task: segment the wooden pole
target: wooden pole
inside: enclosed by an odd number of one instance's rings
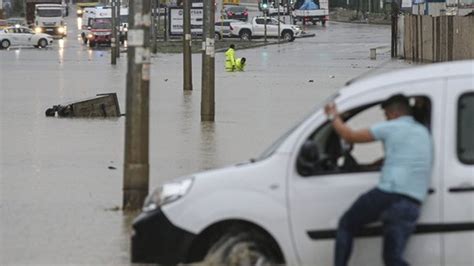
[[[183,90],[192,90],[192,46],[191,25],[191,1],[184,0],[183,3]]]
[[[214,30],[215,12],[215,8],[214,1],[208,0],[204,0],[204,10],[203,36],[202,45],[203,49],[202,54],[202,66],[201,111],[201,121],[214,121],[215,117],[215,56],[215,40],[214,38],[215,34]]]
[[[142,207],[144,200],[148,194],[149,182],[149,94],[150,72],[150,52],[149,48],[150,30],[150,1],[134,0],[130,0],[130,13],[129,20],[131,25],[128,34],[128,69],[127,73],[125,139],[124,169],[123,190],[123,210],[138,210]]]

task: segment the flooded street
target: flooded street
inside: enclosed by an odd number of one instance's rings
[[[46,117],[44,111],[54,105],[89,97],[100,93],[117,92],[122,113],[125,113],[126,54],[122,53],[116,66],[110,66],[110,48],[90,49],[79,41],[76,16],[68,17],[69,34],[67,39],[54,42],[53,46],[45,49],[15,48],[0,51],[0,231],[0,265],[29,264],[79,264],[116,265],[129,263],[130,224],[135,215],[121,212],[125,118],[111,119],[65,119]],[[200,123],[201,79],[201,54],[193,54],[193,92],[182,92],[182,54],[158,54],[152,58],[150,97],[150,187],[154,187],[166,180],[206,169],[221,167],[257,156],[289,127],[298,121],[318,103],[344,85],[346,81],[370,71],[383,71],[411,66],[401,61],[391,61],[389,52],[390,30],[388,26],[349,24],[331,22],[325,27],[311,25],[304,29],[310,33],[315,33],[317,37],[297,39],[292,43],[240,50],[236,41],[236,56],[248,58],[246,72],[226,73],[224,69],[224,53],[216,53],[216,110],[215,123]],[[377,60],[369,60],[369,48],[387,46],[379,51]]]

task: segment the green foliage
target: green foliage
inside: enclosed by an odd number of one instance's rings
[[[15,16],[21,16],[21,17],[25,16],[25,7],[24,0],[13,0],[12,3],[12,15]]]

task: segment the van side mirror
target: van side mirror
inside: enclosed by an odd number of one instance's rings
[[[319,150],[317,145],[314,141],[310,140],[306,140],[302,146],[298,156],[297,163],[297,169],[298,173],[302,176],[310,176],[314,174],[320,167],[320,155]]]

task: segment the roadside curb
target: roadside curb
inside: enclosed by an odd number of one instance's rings
[[[279,41],[281,42],[275,41],[265,43],[265,42],[260,43],[250,46],[239,48],[234,49],[237,50],[244,50],[248,49],[259,48],[265,46],[279,44],[281,44],[290,43],[286,41]],[[215,49],[216,53],[219,53],[224,52],[228,50],[228,48],[223,48],[221,49]]]
[[[345,20],[331,19],[330,21],[342,23],[358,24],[373,25],[390,25],[390,23],[388,21],[387,23],[381,22],[374,22],[356,21],[349,21]]]

